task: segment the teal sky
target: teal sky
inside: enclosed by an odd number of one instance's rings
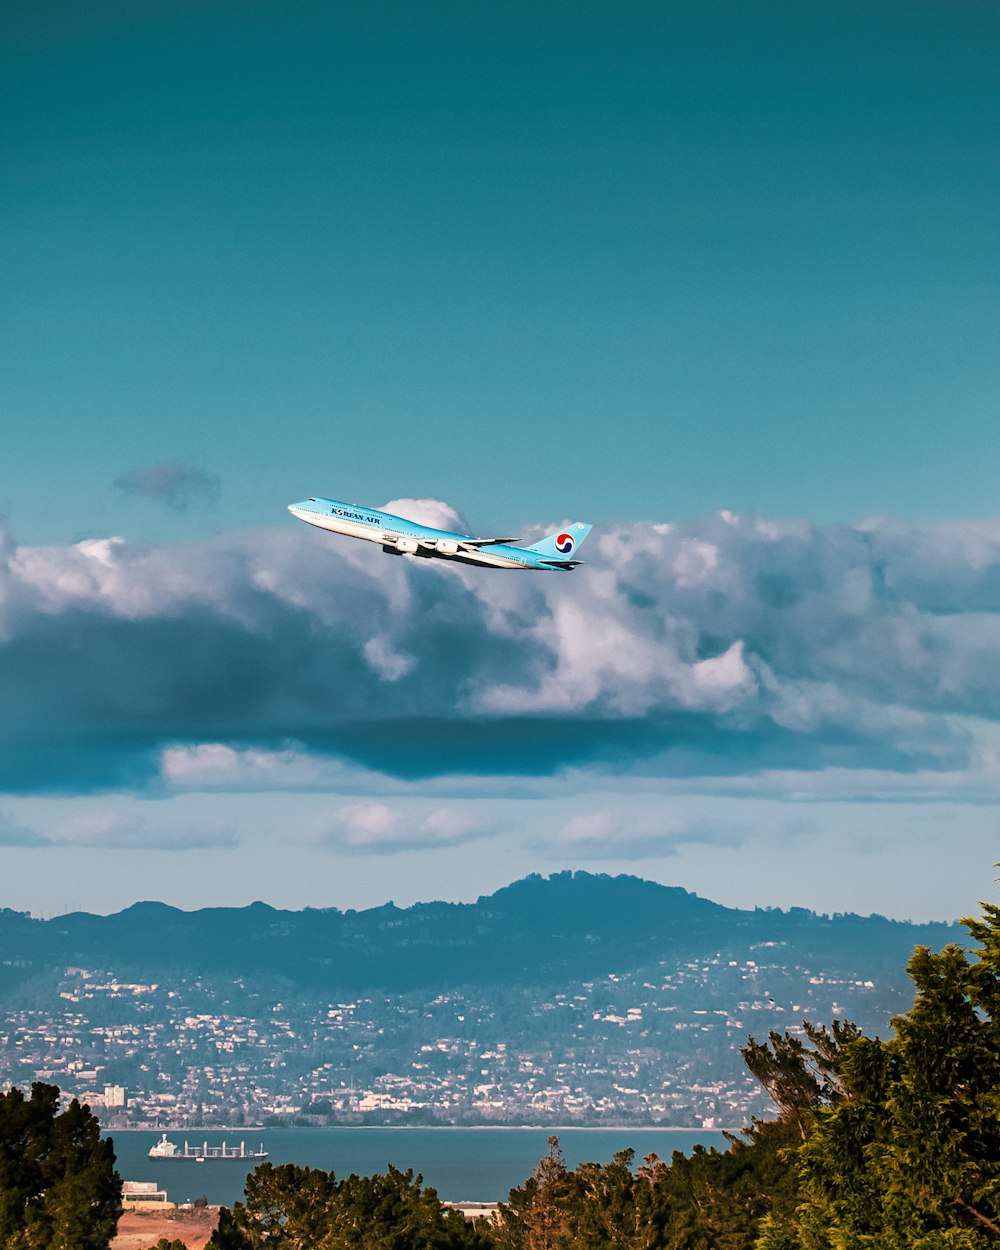
[[[474,896],[532,870],[632,871],[740,905],[775,904],[946,918],[972,911],[994,875],[1000,784],[1000,7],[971,2],[383,3],[43,0],[8,12],[0,55],[0,333],[0,900],[0,907],[113,909],[147,893],[184,906],[266,899],[287,907]],[[569,578],[518,579],[399,559],[298,526],[284,507],[312,493],[364,503],[443,500],[478,533],[538,535],[572,518],[595,523],[582,568]]]
[[[0,507],[22,541],[118,533],[146,539],[275,522],[285,502],[315,492],[370,502],[424,494],[449,499],[481,527],[582,513],[597,522],[701,516],[718,507],[847,522],[875,512],[915,519],[993,515],[1000,426],[999,10],[983,3],[331,4],[315,3],[42,4],[9,15],[3,70],[3,462]],[[115,490],[111,483],[139,466],[188,462],[219,483],[214,513],[177,516]]]

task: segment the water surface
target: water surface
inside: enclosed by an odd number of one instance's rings
[[[191,1130],[169,1133],[168,1137],[180,1146],[186,1138],[194,1144],[238,1146],[241,1140],[256,1151],[262,1142],[272,1164],[289,1163],[331,1170],[339,1177],[385,1171],[388,1164],[420,1173],[445,1201],[489,1201],[506,1198],[509,1190],[524,1181],[547,1150],[547,1136],[557,1133],[568,1164],[573,1167],[584,1160],[606,1162],[617,1151],[631,1146],[638,1162],[651,1151],[668,1160],[675,1149],[686,1153],[696,1144],[726,1148],[722,1132],[706,1130],[642,1129],[462,1128],[318,1127],[302,1128],[235,1129],[228,1132]],[[252,1165],[238,1161],[183,1162],[150,1160],[147,1151],[161,1136],[155,1131],[112,1131],[120,1175],[127,1180],[154,1181],[167,1190],[169,1201],[182,1202],[204,1196],[213,1204],[230,1205],[243,1196],[244,1178]]]

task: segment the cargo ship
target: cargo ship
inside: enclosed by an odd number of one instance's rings
[[[220,1161],[258,1161],[268,1158],[262,1142],[259,1150],[247,1149],[244,1140],[230,1148],[224,1140],[220,1146],[210,1146],[206,1141],[199,1145],[191,1146],[186,1139],[182,1147],[170,1141],[165,1133],[150,1149],[147,1156],[151,1159],[161,1160],[197,1162]]]

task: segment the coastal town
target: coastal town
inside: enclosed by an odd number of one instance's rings
[[[0,1078],[6,1085],[47,1080],[91,1105],[109,1127],[175,1127],[284,1124],[639,1124],[705,1128],[738,1127],[768,1109],[766,1098],[738,1055],[748,1035],[799,1026],[801,1020],[884,1020],[896,1007],[893,987],[782,962],[780,949],[756,949],[620,972],[555,989],[474,987],[438,993],[374,994],[331,1002],[282,988],[217,977],[182,976],[158,982],[127,981],[96,968],[68,967],[20,999],[14,995],[0,1011]]]

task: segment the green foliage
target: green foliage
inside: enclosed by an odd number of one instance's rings
[[[795,1234],[786,1222],[780,1220],[769,1214],[761,1221],[758,1234],[754,1244],[755,1250],[797,1250],[801,1243]]]
[[[840,1073],[847,1046],[862,1034],[852,1022],[835,1021],[830,1030],[805,1021],[802,1028],[811,1046],[795,1035],[771,1032],[767,1042],[759,1043],[751,1036],[740,1052],[749,1070],[767,1091],[778,1109],[780,1119],[795,1126],[801,1141],[805,1140],[817,1108],[838,1104],[845,1095]]]
[[[657,1247],[691,1250],[751,1250],[762,1221],[773,1208],[789,1214],[795,1208],[796,1192],[790,1167],[781,1154],[792,1139],[785,1126],[761,1125],[756,1140],[734,1140],[728,1152],[696,1148],[689,1157],[675,1152],[670,1166],[651,1154],[634,1173],[632,1151],[620,1151],[609,1164],[583,1163],[573,1171],[565,1168],[557,1138],[549,1138],[549,1152],[523,1187],[512,1190],[507,1204],[502,1204],[493,1243],[504,1250],[648,1250]]]
[[[464,1250],[486,1244],[458,1212],[443,1207],[432,1188],[422,1188],[422,1177],[389,1167],[387,1173],[364,1177],[353,1175],[338,1183],[333,1174],[316,1169],[263,1163],[247,1179],[246,1202],[220,1211],[219,1225],[208,1244],[208,1250],[258,1250],[261,1246],[281,1250]]]
[[[121,1209],[121,1181],[115,1170],[113,1143],[100,1137],[100,1124],[87,1108],[74,1100],[64,1112],[59,1113],[59,1089],[53,1086],[35,1082],[29,1099],[16,1087],[0,1097],[0,1246],[7,1250],[105,1250],[114,1235]]]
[[[208,1244],[214,1250],[247,1250],[265,1245],[293,1250],[311,1250],[318,1245],[324,1228],[328,1207],[337,1193],[334,1176],[319,1169],[301,1168],[293,1164],[274,1165],[263,1162],[248,1176],[245,1191],[246,1203],[235,1203],[232,1209],[222,1208],[217,1229]]]
[[[352,1175],[341,1183],[336,1200],[331,1209],[332,1219],[321,1245],[323,1250],[453,1250],[476,1245],[478,1241],[460,1213],[442,1206],[434,1189],[421,1189],[422,1179],[409,1170],[404,1173],[390,1166],[386,1175],[377,1174],[367,1177]]]
[[[495,1242],[506,1250],[572,1250],[579,1246],[604,1247],[633,1245],[640,1224],[635,1181],[631,1169],[632,1151],[621,1152],[607,1165],[584,1163],[574,1172],[567,1169],[557,1137],[548,1138],[549,1150],[524,1186],[511,1191],[508,1203],[501,1205]]]
[[[981,949],[971,952],[953,944],[936,953],[918,946],[907,967],[917,992],[912,1009],[894,1020],[895,1038],[885,1042],[856,1034],[845,1039],[836,1060],[837,1096],[810,1108],[804,1142],[794,1156],[802,1191],[802,1204],[794,1222],[795,1244],[806,1250],[845,1250],[849,1247],[875,1246],[891,1250],[975,1250],[1000,1243],[1000,909],[986,905],[982,919],[964,922]],[[773,1239],[760,1247],[781,1245]]]
[[[162,1236],[153,1246],[149,1247],[149,1250],[187,1250],[186,1243],[179,1239],[175,1239],[169,1240]]]

